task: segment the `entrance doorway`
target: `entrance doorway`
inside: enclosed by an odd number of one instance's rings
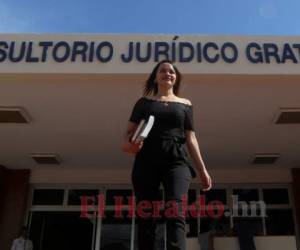
[[[93,249],[94,239],[94,234],[96,226],[96,220],[91,220],[84,218],[80,218],[80,212],[37,212],[33,211],[31,215],[30,237],[33,242],[33,249],[38,250],[84,250],[82,249],[88,250]]]

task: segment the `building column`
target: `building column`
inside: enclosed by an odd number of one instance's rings
[[[6,250],[10,249],[11,244],[13,239],[17,237],[22,226],[24,221],[24,217],[26,209],[29,189],[29,182],[30,170],[16,170],[8,169],[0,165],[0,192],[1,196],[0,209],[0,249]]]

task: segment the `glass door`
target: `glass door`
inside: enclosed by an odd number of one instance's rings
[[[97,219],[93,219],[80,218],[80,212],[37,212],[33,211],[31,215],[30,237],[33,242],[34,248],[36,250],[89,250],[94,248],[94,243],[96,223]]]

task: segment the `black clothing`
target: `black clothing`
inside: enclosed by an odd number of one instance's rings
[[[159,133],[174,128],[179,128],[183,130],[194,130],[193,119],[192,106],[184,103],[172,101],[167,102],[149,99],[142,96],[136,103],[133,109],[132,113],[130,117],[130,121],[137,123],[142,119],[148,118],[150,115],[154,115],[156,123],[153,129],[154,130]]]
[[[132,181],[136,198],[136,202],[137,204],[143,201],[151,202],[156,201],[161,201],[160,184],[162,182],[165,193],[164,202],[173,201],[177,204],[178,210],[178,216],[176,215],[171,217],[163,216],[160,218],[155,218],[155,208],[151,207],[146,213],[151,213],[149,217],[137,216],[138,234],[138,250],[154,250],[155,240],[160,237],[156,233],[157,222],[162,218],[166,220],[167,238],[167,250],[185,250],[185,217],[182,208],[183,203],[182,200],[183,195],[187,195],[188,190],[191,179],[191,175],[188,168],[178,167],[168,168],[162,165],[153,165],[149,164],[141,166],[134,166],[132,174]]]
[[[141,119],[148,119],[151,114],[155,117],[154,124],[140,151],[136,155],[132,172],[132,181],[137,203],[146,200],[151,202],[160,200],[160,196],[159,187],[162,182],[165,192],[165,202],[171,201],[175,201],[179,209],[179,215],[171,218],[166,218],[167,234],[167,250],[185,250],[185,219],[180,212],[182,207],[182,197],[187,194],[191,179],[197,175],[192,167],[188,158],[185,146],[185,130],[194,130],[193,121],[192,106],[178,102],[165,102],[153,100],[142,97],[137,102],[134,107],[130,118],[130,122],[139,123]],[[137,217],[138,229],[138,244],[140,250],[153,250],[155,237],[155,232],[157,221],[154,217],[146,218]]]
[[[234,228],[238,237],[239,245],[240,246],[240,250],[256,250],[256,248],[254,240],[254,235],[256,230],[255,224],[251,223],[251,221],[244,220],[242,221],[237,222]]]
[[[129,120],[134,123],[138,123],[143,119],[147,120],[151,114],[155,117],[154,124],[148,136],[145,140],[142,148],[136,157],[136,161],[145,160],[145,161],[154,160],[169,165],[175,165],[189,168],[193,177],[195,177],[196,173],[191,164],[186,151],[185,142],[185,130],[194,130],[193,119],[193,113],[192,106],[179,102],[165,102],[153,100],[142,97],[136,102]]]

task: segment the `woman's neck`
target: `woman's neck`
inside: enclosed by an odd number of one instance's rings
[[[158,93],[156,95],[157,98],[170,98],[175,97],[174,92],[173,94],[173,89],[170,89],[166,90],[158,90]]]

